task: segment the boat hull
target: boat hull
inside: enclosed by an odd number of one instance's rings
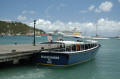
[[[66,53],[60,53],[62,52],[59,53],[51,52],[45,51],[47,52],[43,51],[45,52],[41,52],[37,54],[36,53],[35,60],[36,62],[42,64],[43,65],[58,66],[69,66],[77,64],[88,61],[89,60],[93,58],[94,58],[94,57],[96,54],[99,47],[99,46],[95,48],[94,49],[82,51],[79,51],[72,53],[67,52],[69,53],[64,52]]]
[[[98,50],[98,48],[94,48],[96,49],[92,49],[87,51],[83,51],[73,54],[69,54],[69,60],[68,65],[73,65],[77,64],[88,61],[94,58]]]
[[[69,55],[67,54],[61,53],[47,52],[39,52],[41,53],[36,54],[35,59],[36,62],[41,64],[44,65],[50,65],[63,66],[68,64]]]

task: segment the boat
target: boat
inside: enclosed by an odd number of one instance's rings
[[[73,31],[62,31],[61,34],[65,37],[72,37]]]
[[[72,35],[72,37],[79,38],[83,38],[85,37],[81,35],[81,32],[73,32]]]
[[[46,49],[42,48],[43,50],[35,55],[35,62],[41,64],[41,65],[54,66],[64,66],[62,67],[70,66],[85,62],[90,60],[94,58],[100,46],[97,41],[90,40],[82,41],[79,40],[75,41],[62,41],[48,42],[44,42],[40,44],[49,44],[47,45],[52,46],[52,44],[56,44],[57,46],[56,48]]]
[[[119,35],[115,38],[119,40],[120,39],[120,35]]]
[[[120,37],[116,38],[120,40]]]
[[[59,34],[63,35],[65,37],[70,37],[79,38],[83,38],[85,37],[81,35],[82,33],[81,32],[73,31],[62,31],[64,32],[59,32]]]
[[[110,38],[102,37],[92,37],[92,39],[97,40],[106,40]]]
[[[90,37],[94,40],[108,40],[110,38],[105,37],[101,37],[98,33],[98,26],[96,22],[96,29],[95,27],[96,33],[97,34],[93,37]]]

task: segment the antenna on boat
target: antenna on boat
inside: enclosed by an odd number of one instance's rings
[[[96,28],[96,37],[98,37],[98,29],[97,20],[96,22],[96,26],[95,24]]]

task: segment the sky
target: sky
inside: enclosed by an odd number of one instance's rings
[[[82,32],[83,35],[92,35],[92,36],[96,34],[96,27],[98,28],[97,31],[100,36],[116,36],[120,35],[120,0],[0,0],[0,20],[7,21],[16,21],[25,23],[31,26],[33,26],[33,20],[36,20],[36,28],[42,29],[47,32],[57,30],[61,31],[68,30],[73,30],[75,27],[78,31]]]

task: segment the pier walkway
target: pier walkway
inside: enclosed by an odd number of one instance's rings
[[[32,54],[40,52],[42,47],[44,47],[44,49],[54,48],[57,46],[53,44],[54,45],[50,46],[47,44],[41,44],[43,45],[39,44],[36,44],[36,46],[34,46],[31,44],[20,44],[16,45],[14,44],[12,45],[0,45],[0,63],[5,62],[7,62],[12,61],[14,65],[15,64],[18,63],[20,59],[29,59]]]

